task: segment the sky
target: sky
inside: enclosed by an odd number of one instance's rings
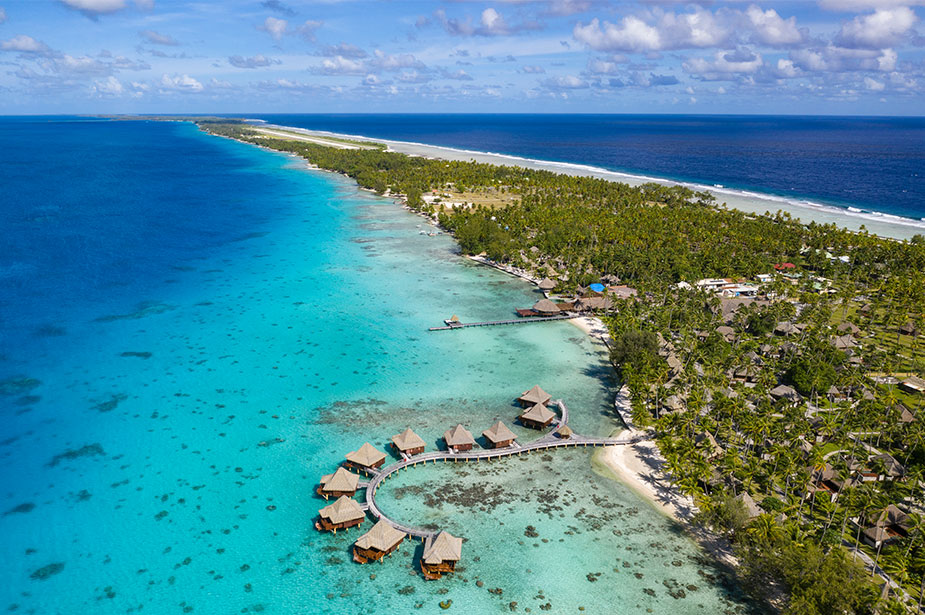
[[[0,114],[111,113],[369,113],[418,112],[834,114],[841,115],[925,115],[925,0],[706,1],[702,2],[561,0],[434,1],[246,0],[183,2],[176,0],[0,0]]]

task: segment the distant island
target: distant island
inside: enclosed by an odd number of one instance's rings
[[[454,235],[462,251],[541,283],[550,300],[542,309],[581,314],[606,326],[611,361],[624,383],[627,423],[651,433],[665,462],[665,478],[697,505],[692,523],[731,541],[740,581],[751,594],[788,613],[900,613],[921,607],[925,593],[925,516],[922,481],[925,470],[925,352],[925,236],[899,241],[814,223],[804,224],[785,214],[749,214],[719,206],[711,193],[652,183],[636,187],[605,180],[518,167],[410,156],[389,151],[382,144],[211,119],[197,122],[205,132],[304,157],[312,166],[350,176],[363,188],[397,199]]]

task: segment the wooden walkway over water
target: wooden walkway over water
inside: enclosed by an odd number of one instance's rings
[[[432,327],[427,330],[431,331],[437,331],[461,329],[472,327],[478,327],[508,325],[522,324],[560,320],[565,320],[579,318],[579,314],[564,314],[560,315],[539,317],[524,317],[513,319],[467,323],[461,323],[438,327]]]
[[[568,439],[556,437],[554,431],[568,422],[568,409],[562,400],[557,400],[551,404],[559,407],[561,415],[554,429],[542,437],[523,445],[516,443],[511,447],[495,449],[484,449],[462,452],[440,451],[410,456],[380,469],[369,481],[366,487],[366,505],[368,512],[378,520],[384,520],[397,529],[410,535],[425,539],[436,536],[438,532],[402,524],[386,516],[377,505],[375,499],[377,489],[386,479],[402,470],[422,464],[453,461],[454,463],[497,459],[536,451],[575,447],[590,447],[633,444],[644,437],[640,435],[627,438],[608,438],[588,437],[573,433]]]

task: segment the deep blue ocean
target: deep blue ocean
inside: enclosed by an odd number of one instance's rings
[[[677,525],[608,472],[587,449],[573,449],[479,464],[438,464],[404,471],[377,492],[377,505],[406,524],[444,529],[466,539],[458,572],[437,582],[425,581],[415,566],[422,547],[411,540],[383,564],[359,566],[350,557],[357,530],[330,535],[313,528],[323,501],[314,491],[320,479],[366,441],[385,452],[390,437],[411,426],[433,451],[445,430],[459,423],[476,434],[501,419],[525,442],[540,434],[514,424],[514,397],[536,384],[567,401],[578,433],[608,435],[623,428],[613,409],[614,384],[603,348],[568,322],[432,333],[426,330],[455,313],[464,321],[503,319],[541,297],[532,284],[461,258],[452,239],[390,200],[364,192],[345,177],[306,168],[306,161],[202,133],[191,123],[0,117],[0,554],[0,610],[11,613],[192,614],[443,613],[440,602],[452,601],[452,612],[507,613],[516,601],[520,612],[610,612],[668,615],[749,612],[738,593]]]
[[[390,115],[256,115],[249,116],[276,124],[554,161],[595,166],[610,170],[707,185],[721,184],[725,187],[921,219],[925,216],[925,118],[754,116],[644,115],[452,115],[440,114]]]

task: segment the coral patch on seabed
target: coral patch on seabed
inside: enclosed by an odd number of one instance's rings
[[[62,562],[55,562],[38,569],[31,573],[30,578],[34,580],[45,580],[60,573],[64,568],[65,564]]]
[[[63,453],[55,455],[47,464],[48,467],[54,467],[63,461],[73,460],[83,457],[105,455],[105,452],[99,443],[86,445],[78,449],[69,450]]]

